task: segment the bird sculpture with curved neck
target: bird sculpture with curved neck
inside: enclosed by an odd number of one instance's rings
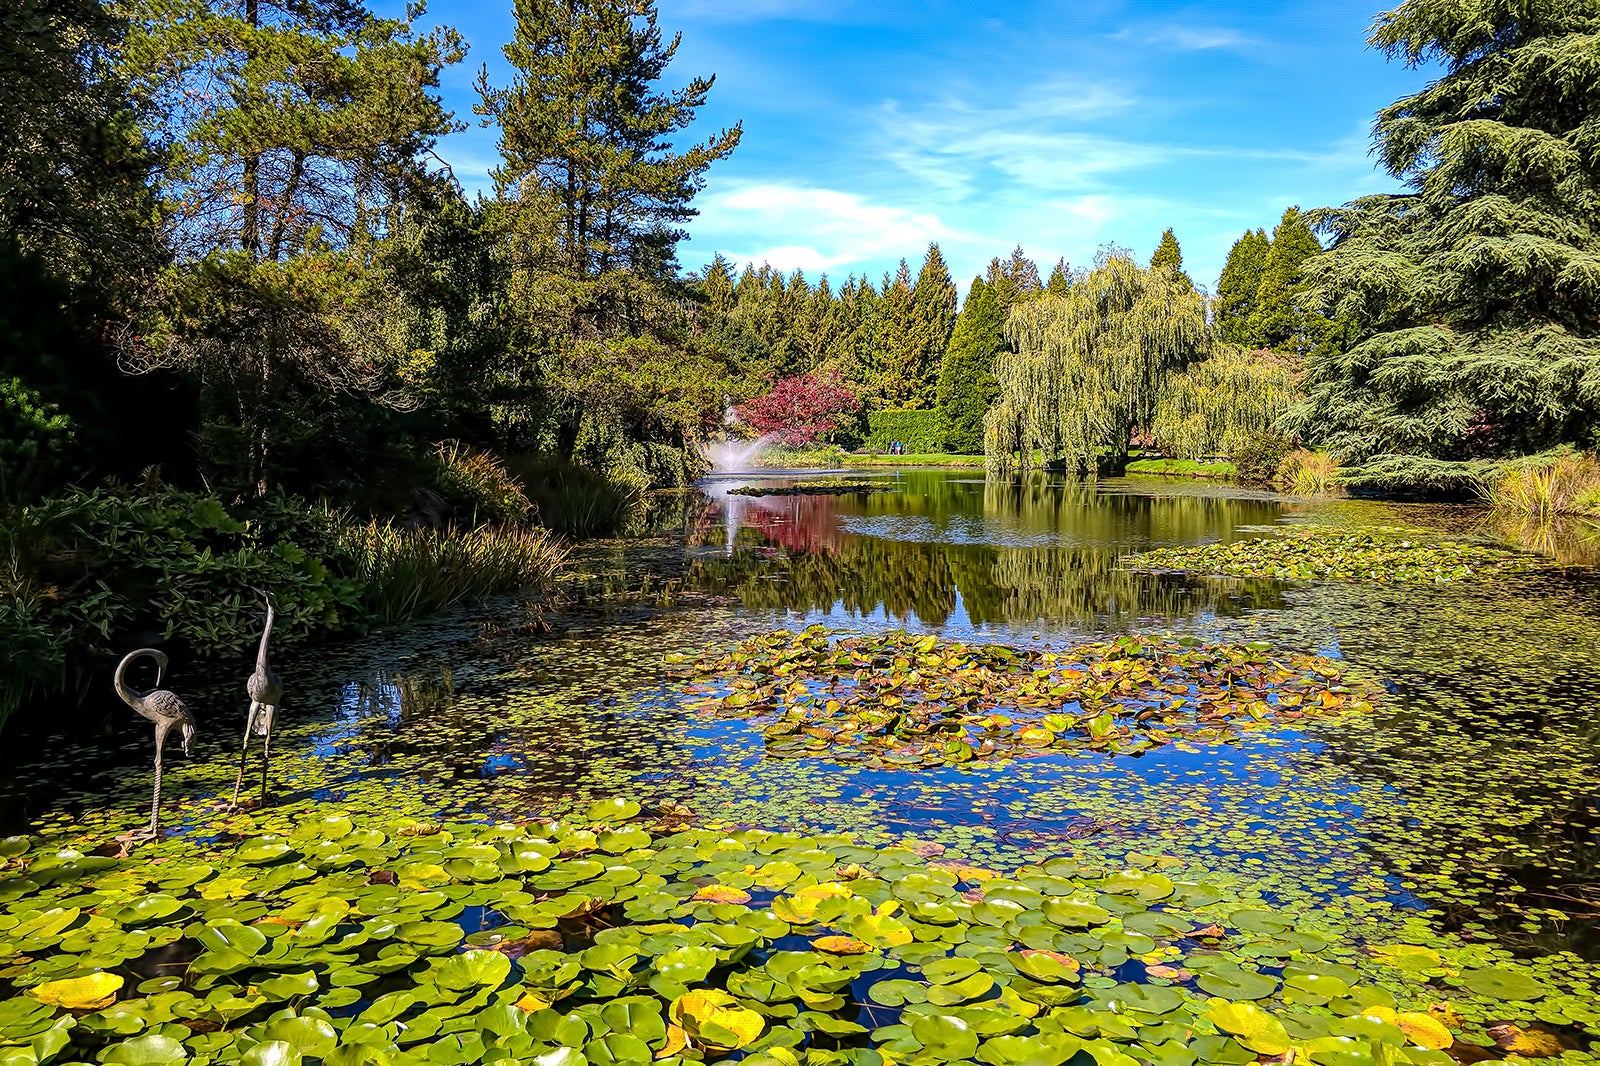
[[[128,834],[133,839],[158,839],[160,831],[159,820],[162,782],[164,745],[172,729],[179,728],[182,751],[187,755],[196,730],[194,718],[183,702],[175,693],[159,687],[169,660],[167,654],[155,649],[145,648],[132,651],[122,659],[115,672],[114,685],[117,695],[135,711],[154,724],[156,749],[150,825],[144,829]],[[140,658],[149,658],[155,661],[157,669],[156,687],[149,690],[136,690],[127,683],[125,675],[130,664]]]
[[[266,620],[259,644],[255,669],[247,680],[246,687],[251,703],[246,722],[240,762],[232,803],[236,807],[247,763],[249,747],[253,738],[260,737],[263,745],[262,771],[262,803],[267,801],[269,778],[270,739],[283,693],[280,676],[270,668],[269,645],[277,614],[277,599],[270,591],[253,588],[266,604]]]

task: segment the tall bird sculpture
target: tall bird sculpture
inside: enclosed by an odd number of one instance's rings
[[[158,839],[163,766],[163,748],[172,728],[179,728],[183,753],[188,755],[190,743],[196,731],[195,720],[181,699],[174,693],[159,687],[169,660],[166,654],[158,650],[146,648],[132,651],[122,659],[115,672],[114,685],[118,696],[136,712],[154,724],[156,749],[154,765],[154,781],[150,824],[146,829],[129,834],[130,838]],[[124,680],[129,664],[142,657],[153,658],[157,667],[156,687],[146,691],[135,690]]]
[[[265,602],[267,610],[265,625],[258,648],[256,666],[246,685],[251,704],[247,717],[239,767],[232,803],[236,807],[246,767],[249,748],[253,738],[260,737],[263,745],[262,802],[267,798],[271,735],[283,693],[282,683],[278,674],[271,669],[269,659],[269,644],[277,612],[276,598],[269,590],[253,589]]]

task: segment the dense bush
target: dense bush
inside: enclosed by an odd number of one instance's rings
[[[1288,438],[1270,432],[1250,434],[1234,451],[1231,458],[1241,482],[1252,484],[1270,484],[1276,479],[1281,463],[1296,447]]]
[[[870,451],[887,452],[894,441],[902,442],[906,452],[926,454],[943,452],[945,438],[945,427],[938,410],[886,410],[873,412],[868,415],[869,429],[866,446]]]
[[[508,470],[504,462],[494,455],[467,447],[459,442],[450,441],[439,444],[434,454],[436,482],[454,511],[471,527],[487,522],[520,523],[528,518],[534,507],[521,484]]]

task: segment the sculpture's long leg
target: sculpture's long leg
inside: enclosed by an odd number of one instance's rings
[[[230,806],[234,807],[238,805],[239,795],[247,762],[248,748],[250,743],[259,707],[260,705],[253,701],[247,717],[241,751],[241,757],[232,800]]]
[[[156,752],[154,766],[154,782],[150,824],[148,828],[148,833],[152,839],[159,839],[159,817],[162,781],[163,761],[162,755],[164,739],[164,731],[158,730],[156,737]]]
[[[271,734],[269,730],[263,737],[262,778],[261,794],[263,807],[269,802],[269,778]]]

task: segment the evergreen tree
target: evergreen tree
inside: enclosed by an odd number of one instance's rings
[[[1271,248],[1271,241],[1263,228],[1247,232],[1232,246],[1219,280],[1213,306],[1220,340],[1253,349],[1266,347],[1251,327],[1251,319],[1255,311],[1267,258]]]
[[[511,297],[525,334],[524,345],[562,456],[573,456],[584,433],[591,441],[624,439],[658,420],[639,411],[635,392],[613,390],[619,338],[646,336],[652,344],[631,346],[639,353],[673,337],[678,312],[670,294],[676,280],[676,248],[708,168],[735,150],[742,130],[737,125],[679,149],[680,138],[712,90],[714,78],[693,77],[681,90],[663,91],[658,86],[681,41],[664,42],[652,0],[514,0],[515,32],[504,53],[514,72],[509,86],[491,86],[486,67],[478,76],[479,114],[499,127],[502,162],[493,173],[515,278]],[[672,435],[690,424],[675,417]]]
[[[914,406],[924,391],[921,343],[915,311],[915,294],[907,262],[901,259],[896,275],[884,278],[884,290],[878,307],[877,336],[870,363],[872,391],[883,408],[896,409]]]
[[[1149,267],[1153,270],[1170,270],[1193,287],[1193,281],[1183,269],[1183,259],[1181,250],[1173,229],[1169,227],[1163,234],[1158,246],[1151,259]]]
[[[1005,313],[993,289],[980,278],[974,278],[965,302],[957,319],[940,369],[937,398],[948,451],[959,454],[982,453],[984,445],[984,418],[998,391],[993,369],[996,356],[1004,347]]]
[[[449,29],[418,35],[407,20],[381,19],[351,0],[302,0],[291,5],[225,0],[132,0],[122,68],[154,124],[153,139],[169,148],[158,175],[170,232],[181,258],[161,286],[161,302],[129,356],[147,367],[178,366],[203,381],[203,437],[221,479],[243,481],[264,494],[277,469],[329,454],[344,395],[355,419],[370,402],[396,399],[397,362],[405,356],[394,326],[396,294],[376,268],[371,243],[398,225],[405,203],[437,181],[423,162],[437,137],[458,127],[436,97],[440,69],[464,54],[459,37]]]
[[[1049,276],[1045,289],[1051,296],[1064,296],[1070,288],[1073,281],[1071,271],[1064,257],[1058,259]]]
[[[1317,347],[1330,333],[1330,323],[1312,306],[1313,300],[1306,284],[1306,264],[1323,251],[1304,214],[1291,206],[1284,214],[1273,235],[1268,253],[1262,266],[1255,307],[1248,320],[1248,332],[1259,347],[1305,354]]]
[[[1002,306],[1008,310],[1017,303],[1035,296],[1042,288],[1037,267],[1018,244],[1007,259],[994,258],[989,265],[985,280],[987,285],[995,289],[995,294]]]
[[[1368,42],[1412,66],[1442,64],[1444,76],[1380,112],[1375,128],[1376,151],[1387,171],[1410,186],[1405,193],[1366,197],[1318,216],[1332,249],[1311,263],[1310,279],[1341,325],[1348,351],[1320,353],[1311,360],[1308,404],[1295,414],[1301,431],[1350,459],[1402,453],[1447,460],[1534,451],[1564,442],[1595,445],[1600,434],[1600,169],[1595,154],[1600,79],[1595,72],[1600,16],[1593,1],[1539,0],[1516,4],[1441,4],[1408,0],[1379,19]]]
[[[911,370],[915,383],[910,406],[922,409],[931,408],[937,404],[937,384],[941,366],[956,318],[959,296],[937,243],[931,243],[913,291],[913,314],[915,321],[916,347],[916,361]]]

